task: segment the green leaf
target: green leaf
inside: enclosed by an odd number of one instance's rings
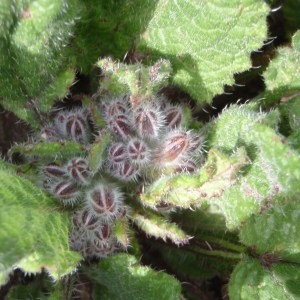
[[[141,64],[126,65],[126,64],[114,62],[110,59],[99,60],[97,64],[105,74],[104,80],[101,82],[100,93],[107,93],[118,96],[129,92],[131,103],[133,107],[143,101],[152,97],[162,88],[168,84],[169,77],[172,70],[169,61],[163,60],[159,60],[152,66],[146,67]]]
[[[0,204],[1,208],[0,213],[0,277],[3,283],[5,277],[13,268],[17,267],[21,268],[26,272],[33,273],[40,272],[44,267],[52,277],[56,279],[74,270],[80,259],[79,254],[69,250],[68,238],[69,220],[70,218],[68,213],[59,211],[53,200],[36,187],[30,181],[21,178],[7,171],[0,170]]]
[[[266,269],[260,265],[259,261],[254,259],[246,259],[237,265],[231,276],[229,283],[229,296],[231,300],[273,300],[277,299],[279,300],[283,299],[294,300],[300,298],[300,290],[299,286],[300,274],[300,268],[298,265],[290,264],[273,264],[270,268]]]
[[[230,157],[220,152],[215,149],[211,149],[208,154],[208,158],[205,165],[193,174],[184,174],[162,177],[146,188],[146,192],[140,195],[141,201],[143,205],[148,206],[154,209],[162,203],[166,203],[183,208],[188,208],[192,206],[198,207],[209,201],[213,202],[215,198],[219,198],[223,193],[226,188],[235,184],[235,177],[241,167],[248,163],[248,158],[243,148],[240,148],[235,154]]]
[[[195,251],[190,251],[187,247],[183,247],[179,248],[169,247],[165,244],[159,246],[158,250],[160,253],[160,255],[168,265],[172,271],[185,276],[188,278],[197,279],[207,279],[211,278],[215,276],[220,276],[224,277],[229,275],[235,265],[236,261],[228,259],[224,259],[223,257],[209,257],[197,252],[195,247]]]
[[[170,223],[165,218],[160,215],[153,212],[147,211],[140,212],[136,211],[138,212],[133,212],[130,216],[131,220],[142,230],[148,235],[152,236],[156,238],[160,238],[165,241],[170,240],[175,244],[180,245],[188,243],[190,237],[181,229],[174,223]]]
[[[290,30],[288,31],[292,32],[300,28],[300,22],[298,13],[300,10],[300,2],[298,1],[291,0],[287,0],[282,3],[282,7],[285,20],[285,26]]]
[[[126,300],[136,299],[137,300],[148,300],[153,299],[172,300],[181,299],[181,287],[179,282],[173,277],[162,272],[156,272],[149,267],[141,266],[138,262],[135,257],[127,254],[117,254],[101,261],[98,266],[89,268],[86,272],[91,279],[92,279],[102,286],[96,288],[93,295],[95,300],[100,299],[115,300],[119,299]]]
[[[105,151],[109,145],[111,141],[111,137],[108,135],[103,134],[100,140],[96,140],[92,145],[89,152],[89,156],[88,160],[89,164],[89,168],[94,172],[96,173],[101,167],[106,157],[106,151]]]
[[[33,157],[36,156],[49,160],[50,159],[54,160],[64,158],[68,158],[81,155],[87,150],[82,145],[76,142],[72,141],[68,141],[50,142],[41,141],[34,144],[19,144],[14,146],[10,148],[9,153],[10,156],[16,153],[20,153],[20,154]]]
[[[269,9],[262,1],[249,0],[245,1],[235,0],[230,2],[219,0],[208,1],[160,0],[157,6],[153,18],[149,23],[138,46],[138,50],[151,55],[154,60],[160,57],[170,60],[174,69],[173,82],[188,93],[200,104],[211,101],[212,96],[222,92],[225,84],[231,85],[234,83],[233,74],[251,68],[250,53],[254,50],[260,48],[267,34],[267,28],[266,19]]]
[[[266,87],[266,91],[259,97],[264,99],[264,105],[271,105],[274,103],[278,103],[280,100],[285,101],[284,97],[288,98],[295,93],[298,94],[300,87],[300,43],[300,30],[293,35],[292,44],[293,48],[287,47],[283,47],[279,48],[277,52],[277,56],[271,61],[268,67],[264,73]]]
[[[299,222],[300,212],[300,204],[296,199],[293,201],[285,205],[281,205],[279,204],[259,215],[253,216],[247,220],[241,230],[240,235],[241,240],[245,245],[253,247],[257,253],[262,255],[267,252],[274,253],[283,259],[300,263],[300,226]]]
[[[45,276],[45,273],[42,273],[42,274],[35,276],[33,281],[29,276],[28,281],[26,284],[18,284],[12,285],[12,286],[9,291],[5,298],[7,300],[11,300],[24,299],[28,300],[31,299],[35,299],[44,300],[49,299],[48,297],[51,292],[53,284],[53,280],[52,280],[48,277]],[[25,277],[25,281],[26,281],[27,277],[26,275]],[[57,300],[58,298],[54,299]]]
[[[40,125],[36,116],[36,111],[44,113],[49,111],[57,97],[63,97],[68,93],[68,89],[74,79],[74,72],[69,65],[67,54],[68,49],[67,44],[73,31],[77,14],[78,3],[77,0],[71,0],[67,2],[62,0],[39,0],[35,1],[25,0],[14,2],[11,6],[11,18],[15,21],[10,24],[6,23],[5,27],[10,27],[4,40],[0,44],[0,65],[1,69],[0,78],[1,89],[0,93],[1,103],[6,109],[12,111],[20,118],[30,123],[33,127],[38,128]],[[0,13],[5,15],[7,11],[5,8]]]
[[[77,68],[87,74],[93,66],[95,62],[99,57],[112,56],[120,61],[132,54],[128,52],[135,43],[136,40],[144,30],[152,16],[158,0],[137,0],[115,1],[102,1],[86,0],[81,2],[81,19],[78,21],[75,32],[75,38],[72,42],[73,51],[72,55],[75,55]]]
[[[287,137],[286,142],[288,145],[295,149],[300,150],[300,134],[299,130],[300,122],[300,99],[299,95],[294,97],[290,97],[287,102],[284,102],[277,107],[281,114],[280,131],[283,134]]]
[[[245,217],[258,212],[259,208],[263,209],[268,206],[271,202],[284,201],[282,195],[286,197],[297,197],[300,192],[299,179],[300,181],[300,158],[297,152],[292,149],[285,143],[283,138],[272,128],[269,125],[275,126],[276,122],[266,114],[261,112],[256,112],[255,105],[245,105],[241,107],[231,106],[230,109],[225,110],[210,128],[210,134],[208,138],[209,145],[230,153],[235,149],[242,146],[247,149],[247,153],[252,163],[245,170],[244,174],[241,174],[238,184],[232,188],[225,191],[219,204],[222,207],[227,206],[236,209],[236,213],[231,215],[239,218],[239,210],[245,215],[241,220],[245,221]],[[237,226],[236,220],[232,224],[232,226]]]

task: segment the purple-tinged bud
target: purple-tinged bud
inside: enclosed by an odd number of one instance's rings
[[[54,121],[57,130],[62,137],[66,139],[70,139],[76,141],[80,143],[87,143],[89,138],[89,127],[87,119],[86,112],[81,109],[71,111],[61,111],[56,117]]]
[[[42,171],[45,176],[48,177],[59,179],[60,179],[65,176],[66,176],[66,172],[65,169],[54,162],[50,163],[48,163],[48,164],[42,167]]]
[[[128,104],[125,98],[125,101],[119,100],[117,100],[103,101],[101,104],[102,109],[105,117],[108,117],[116,115],[124,114],[128,113]]]
[[[98,186],[88,191],[86,196],[87,206],[90,210],[93,215],[100,217],[103,221],[107,222],[111,220],[115,219],[116,215],[117,215],[120,204],[122,201],[122,195],[117,188],[108,186],[104,186],[103,184],[99,184]]]
[[[42,128],[39,134],[39,138],[40,138],[45,141],[55,141],[59,139],[59,135],[56,130],[55,127],[51,126],[47,126]]]
[[[112,254],[115,250],[115,243],[112,241],[107,242],[103,243],[99,243],[99,241],[98,239],[94,239],[92,242],[91,247],[92,256],[99,257],[97,258],[102,258],[106,257],[110,254]]]
[[[113,176],[114,175],[121,180],[126,181],[128,181],[135,180],[139,173],[139,166],[131,163],[128,160],[123,163],[117,166],[113,172]]]
[[[180,127],[183,116],[182,109],[178,106],[173,106],[166,109],[165,114],[165,125],[172,129],[175,129]]]
[[[51,193],[65,205],[69,205],[69,204],[73,205],[77,200],[81,194],[77,187],[74,183],[67,181],[61,181],[59,182],[55,182],[50,188]]]
[[[105,242],[111,238],[112,236],[112,229],[110,224],[106,223],[102,223],[94,232],[95,237],[100,241],[98,242]]]
[[[168,164],[173,163],[177,161],[182,158],[182,157],[186,152],[189,146],[189,144],[188,133],[183,131],[179,131],[175,130],[177,131],[172,131],[168,133],[167,134],[164,141],[163,145],[156,152],[154,156],[156,163]]]
[[[108,159],[110,163],[117,164],[124,163],[127,158],[127,154],[125,145],[122,143],[118,142],[111,145],[108,150]]]
[[[148,147],[145,142],[139,139],[133,139],[129,141],[127,145],[127,153],[129,160],[135,164],[142,165],[148,162],[150,158],[150,151]]]
[[[135,128],[137,132],[141,138],[157,138],[159,134],[160,129],[163,123],[163,119],[160,112],[156,108],[149,105],[150,104],[146,105],[144,104],[139,106],[134,110],[133,115],[133,119]]]
[[[73,229],[70,234],[69,239],[70,247],[72,250],[82,252],[86,247],[86,241],[84,237],[83,237],[81,233],[76,230]]]
[[[203,141],[202,137],[198,134],[191,132],[189,134],[189,150],[188,148],[189,153],[194,154],[192,153],[199,151],[203,143]]]
[[[124,140],[128,139],[131,136],[132,132],[131,123],[129,118],[125,115],[118,115],[114,116],[111,116],[108,121],[107,123],[108,123],[109,128],[112,132],[114,134],[118,137]]]
[[[87,209],[86,209],[81,212],[81,216],[80,220],[82,224],[85,229],[90,231],[95,230],[99,227],[99,219],[94,215]]]
[[[89,168],[86,160],[82,158],[72,158],[68,163],[66,168],[69,175],[72,179],[79,183],[84,184],[88,184],[90,181],[92,177],[92,173]]]

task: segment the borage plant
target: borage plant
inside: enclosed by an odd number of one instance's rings
[[[300,296],[299,197],[300,164],[299,143],[300,35],[296,1],[288,1],[278,10],[276,1],[270,1],[269,6],[262,1],[144,1],[104,2],[69,0],[24,1],[1,2],[0,50],[1,82],[0,100],[3,110],[0,136],[3,158],[0,162],[0,296],[9,299],[216,299],[227,296],[231,299],[295,299]],[[276,48],[276,42],[266,34],[269,23],[269,36],[282,34],[289,46]],[[275,25],[285,21],[286,31],[280,33]],[[260,48],[261,54],[253,52]]]

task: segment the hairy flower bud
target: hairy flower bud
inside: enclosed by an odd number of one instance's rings
[[[42,173],[47,177],[49,177],[59,179],[67,175],[65,169],[54,162],[51,163],[48,163],[48,164],[42,167]]]
[[[66,168],[69,175],[69,176],[77,182],[83,184],[87,184],[91,181],[92,173],[89,168],[86,160],[82,158],[72,158],[68,163]]]
[[[135,128],[139,136],[142,138],[146,137],[147,138],[157,138],[159,134],[159,132],[163,122],[163,119],[161,114],[158,109],[157,109],[153,106],[143,104],[141,105],[140,105],[134,110],[133,115],[133,119]]]
[[[129,162],[131,161],[126,160],[125,162],[115,167],[113,171],[113,175],[120,179],[120,180],[127,181],[135,180],[139,173],[139,169],[138,165],[136,165]]]
[[[139,139],[135,139],[137,138],[130,140],[127,145],[127,153],[129,160],[135,164],[142,165],[148,162],[150,158],[150,151],[148,147],[144,141]]]
[[[50,185],[50,192],[65,205],[69,205],[69,204],[73,205],[81,194],[77,187],[74,183],[68,181],[62,180],[64,181],[54,182],[53,185]]]
[[[97,216],[102,218],[103,221],[109,221],[115,218],[118,213],[118,210],[123,197],[117,188],[103,185],[104,184],[99,184],[98,186],[88,191],[86,195],[86,198],[88,209],[90,209],[91,213]]]
[[[164,141],[163,145],[156,152],[154,156],[155,159],[157,163],[159,163],[168,164],[173,163],[180,159],[184,155],[187,150],[189,146],[189,141],[187,132],[176,130],[168,133],[167,134]]]
[[[97,229],[99,226],[99,219],[94,215],[87,209],[84,209],[84,210],[80,212],[80,221],[83,226],[84,229],[91,231]]]
[[[100,241],[98,242],[105,242],[111,238],[112,236],[112,225],[107,223],[101,223],[94,232],[95,237]]]
[[[178,106],[171,106],[165,110],[165,125],[172,129],[175,129],[180,127],[183,116],[182,109]]]
[[[123,114],[127,114],[128,112],[128,104],[126,100],[126,96],[124,96],[122,100],[117,99],[113,100],[102,101],[101,103],[101,107],[103,115],[106,118],[112,116]]]
[[[109,162],[110,162],[117,165],[118,164],[123,163],[127,158],[127,153],[126,148],[124,144],[120,142],[116,142],[118,143],[114,143],[109,147],[108,152],[108,158]]]
[[[61,111],[56,117],[54,121],[57,130],[63,138],[72,140],[76,141],[80,143],[87,143],[89,138],[89,127],[86,114],[82,109],[79,109],[71,111]]]
[[[39,134],[38,139],[41,139],[45,141],[55,141],[59,139],[59,135],[55,127],[50,125],[42,128]]]
[[[190,173],[194,172],[197,168],[196,164],[191,160],[185,159],[183,159],[179,161],[174,170],[174,173],[179,173],[186,172]]]
[[[189,153],[193,154],[197,154],[197,152],[199,152],[203,142],[202,137],[198,134],[191,132],[189,134],[189,150],[188,148]]]
[[[129,116],[124,115],[120,114],[122,115],[118,115],[112,116],[110,117],[107,123],[109,128],[113,134],[120,138],[124,140],[128,139],[131,136],[132,132],[131,123],[129,118],[127,117]]]

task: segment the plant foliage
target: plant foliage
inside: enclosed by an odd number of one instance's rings
[[[213,293],[234,299],[300,299],[299,197],[300,193],[300,46],[299,1],[289,0],[279,5],[279,1],[236,0],[232,1],[162,0],[151,1],[5,0],[0,2],[0,105],[0,149],[3,156],[0,160],[0,298],[80,299],[207,299]],[[12,112],[26,127],[20,129],[20,139],[16,139],[14,123],[5,124]],[[225,285],[208,292],[204,288],[217,280]],[[252,83],[262,79],[265,87],[258,87]],[[16,282],[16,274],[23,274],[23,282]],[[202,113],[209,109],[209,119]]]

